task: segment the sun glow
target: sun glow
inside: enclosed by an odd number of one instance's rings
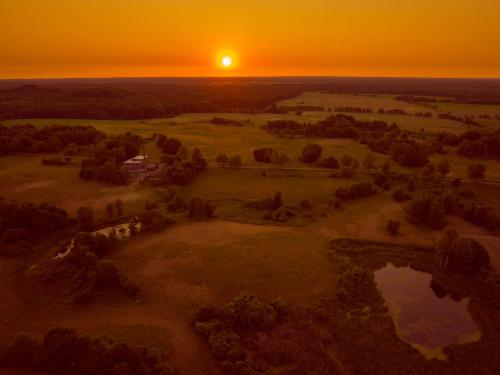
[[[233,62],[231,57],[229,56],[225,56],[223,57],[221,62],[223,66],[228,68],[229,67],[231,66]]]
[[[233,51],[223,50],[225,51],[220,51],[217,55],[216,61],[216,65],[219,69],[226,70],[231,70],[235,69],[238,65],[238,61],[237,56]]]

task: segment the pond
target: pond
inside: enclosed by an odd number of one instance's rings
[[[123,223],[107,227],[101,229],[93,232],[90,234],[99,234],[104,235],[109,237],[111,236],[117,240],[122,240],[130,238],[130,223]],[[74,245],[74,237],[65,248],[63,252],[58,253],[55,257],[55,259],[62,259],[66,257],[71,251]],[[136,230],[139,231],[141,227],[141,223],[137,222],[135,225]]]
[[[431,288],[432,274],[421,272],[408,267],[396,267],[390,263],[385,267],[375,271],[375,280],[388,306],[391,315],[395,322],[398,335],[404,341],[412,345],[428,358],[446,359],[442,348],[451,344],[472,342],[480,339],[480,333],[478,328],[467,309],[468,303],[468,298],[452,298],[446,293],[442,293],[439,287]]]

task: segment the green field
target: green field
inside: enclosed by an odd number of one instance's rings
[[[317,142],[323,147],[323,156],[352,156],[362,162],[370,149],[354,140],[330,139],[279,138],[260,129],[268,120],[281,119],[314,122],[333,114],[326,112],[305,112],[301,115],[249,114],[185,114],[171,118],[139,121],[77,120],[24,120],[6,121],[7,125],[32,123],[37,126],[56,124],[93,126],[109,135],[133,132],[146,137],[158,133],[177,138],[190,149],[198,146],[210,165],[190,185],[177,189],[187,197],[200,197],[212,201],[216,208],[216,218],[195,223],[184,219],[162,233],[143,234],[119,245],[108,257],[118,263],[121,270],[141,287],[143,293],[133,300],[115,297],[103,298],[91,305],[77,306],[70,304],[49,284],[36,283],[28,276],[42,261],[34,257],[27,260],[31,264],[23,268],[17,260],[0,258],[0,295],[5,296],[0,308],[0,339],[7,340],[22,332],[40,336],[53,326],[64,326],[93,335],[107,334],[112,337],[160,348],[166,352],[181,374],[219,374],[213,358],[188,323],[190,314],[205,303],[224,304],[237,294],[247,291],[271,298],[282,297],[298,306],[315,301],[334,292],[339,273],[328,255],[328,243],[332,238],[349,237],[405,244],[433,245],[440,232],[415,226],[405,221],[404,204],[394,202],[390,192],[380,191],[377,195],[348,202],[338,210],[328,206],[337,188],[368,180],[368,175],[358,174],[352,179],[328,178],[330,170],[313,170],[298,160],[302,150],[309,142]],[[105,206],[119,197],[124,201],[126,217],[144,211],[146,201],[154,200],[166,188],[134,183],[117,187],[79,179],[79,158],[75,158],[75,166],[47,166],[41,164],[42,155],[16,155],[0,157],[0,196],[20,201],[49,203],[66,208],[72,216],[80,206],[92,206],[101,222],[105,217]],[[401,102],[388,95],[373,96],[306,93],[279,105],[321,105],[327,107],[345,106],[392,109],[401,108],[411,112],[428,111],[428,107]],[[299,210],[298,217],[286,224],[263,220],[263,211],[245,208],[242,201],[271,195],[280,190],[286,205],[297,207],[302,201],[309,200],[314,204],[307,216]],[[433,118],[371,114],[352,114],[359,119],[394,121],[404,128],[414,130],[461,132],[469,128],[461,123]],[[473,236],[489,248],[495,266],[500,265],[500,250],[497,239],[488,232],[457,217],[447,217],[447,222],[454,225],[462,234]],[[287,154],[292,159],[281,168],[254,162],[252,151],[260,147],[271,147]],[[433,155],[431,161],[449,159],[451,163],[450,177],[466,177],[468,165],[476,161],[451,155]],[[470,188],[494,208],[500,204],[498,185],[468,184],[464,187]],[[221,153],[241,156],[244,162],[241,169],[215,167],[215,157]],[[500,180],[500,167],[497,161],[487,160],[486,179]],[[213,116],[244,121],[244,126],[222,126],[209,123]],[[401,234],[397,237],[389,236],[385,226],[389,219],[402,221]],[[161,158],[161,150],[150,140],[145,150],[155,161]],[[389,160],[388,156],[375,153],[377,165]],[[51,248],[41,255],[50,259],[59,249]],[[392,163],[393,170],[417,173],[421,171],[402,168]],[[478,114],[484,110],[468,106]],[[461,111],[454,105],[452,112],[457,114]],[[447,110],[441,106],[432,112]]]

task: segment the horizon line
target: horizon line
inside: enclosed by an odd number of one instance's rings
[[[4,78],[0,78],[0,81],[27,81],[34,80],[38,81],[61,80],[95,80],[118,79],[253,79],[280,78],[319,78],[331,79],[335,78],[370,79],[401,79],[456,80],[500,80],[500,76],[496,77],[473,77],[447,76],[377,76],[333,75],[261,75],[235,76],[214,75],[212,76],[103,76],[101,77],[97,76],[77,77],[73,76],[59,77],[26,77]]]

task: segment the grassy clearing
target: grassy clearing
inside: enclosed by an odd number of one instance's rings
[[[145,187],[138,184],[116,187],[95,182],[80,180],[79,175],[79,166],[47,166],[41,164],[42,155],[15,155],[0,158],[0,179],[2,183],[0,187],[0,197],[35,203],[51,203],[66,209],[70,214],[74,215],[80,206],[90,206],[94,208],[98,217],[104,214],[104,209],[107,204],[118,198],[124,200],[126,213],[133,213],[141,210],[152,191],[150,187]]]

